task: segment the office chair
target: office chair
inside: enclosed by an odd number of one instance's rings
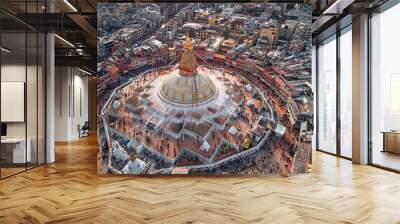
[[[87,137],[89,135],[89,131],[90,127],[89,121],[85,121],[84,125],[81,127],[79,127],[81,125],[78,125],[79,132],[79,138],[83,137]]]

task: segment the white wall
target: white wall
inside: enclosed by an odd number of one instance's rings
[[[25,82],[26,68],[24,63],[24,65],[14,64],[5,64],[1,66],[1,81],[16,81]],[[7,137],[25,137],[25,123],[23,122],[15,122],[11,123],[7,123]],[[1,110],[7,110],[7,108],[1,108]]]
[[[31,75],[33,74],[36,78],[36,67],[27,65],[27,69],[25,65],[16,64],[5,64],[1,66],[1,81],[10,81],[26,82],[25,78],[26,74],[26,69],[28,73],[27,99],[27,111],[28,133],[29,138],[30,128],[35,131],[35,137],[36,135],[36,124],[37,116],[36,111],[37,103],[36,90],[37,80]],[[8,122],[7,133],[9,137],[25,137],[25,122]],[[7,108],[2,108],[2,110],[7,110]]]
[[[7,138],[25,138],[25,134],[29,140],[30,138],[32,154],[32,161],[35,162],[37,157],[40,163],[44,163],[44,154],[45,146],[44,137],[45,133],[44,129],[45,123],[43,111],[44,111],[44,86],[42,69],[43,68],[29,65],[14,63],[7,64],[2,64],[1,69],[1,81],[16,82],[14,81],[26,83],[26,107],[22,108],[24,114],[26,109],[27,120],[23,122],[7,122]],[[10,110],[10,108],[1,108],[1,110]],[[6,111],[9,112],[13,111]]]
[[[67,67],[56,67],[55,70],[55,111],[54,115],[55,119],[55,141],[66,141],[68,138],[68,119],[69,115],[68,108],[69,92],[68,88],[70,82],[69,80],[68,71],[69,71]]]
[[[77,69],[76,71],[75,69],[74,81],[73,86],[74,86],[73,97],[74,101],[72,105],[74,105],[74,108],[72,108],[72,115],[71,126],[72,128],[71,133],[74,139],[75,138],[79,137],[79,135],[77,125],[83,125],[85,121],[88,121],[88,78],[82,76],[82,72],[77,75],[76,74]]]
[[[55,141],[70,141],[79,138],[78,125],[83,125],[88,119],[88,78],[82,75],[85,75],[77,69],[72,67],[56,67],[55,76],[55,115]]]

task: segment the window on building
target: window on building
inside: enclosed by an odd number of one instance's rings
[[[336,153],[336,108],[336,69],[336,36],[333,36],[320,44],[318,50],[318,109],[318,143],[317,147],[320,150],[332,153]]]
[[[371,85],[370,112],[371,120],[371,138],[372,142],[371,157],[373,164],[397,170],[400,170],[400,102],[399,98],[400,94],[400,67],[398,55],[400,51],[400,46],[398,41],[400,38],[400,32],[393,27],[397,27],[400,20],[400,3],[381,13],[373,15],[371,19],[371,80],[370,78]]]
[[[341,156],[352,158],[352,37],[351,26],[349,26],[341,31],[340,42],[340,89],[340,152]]]

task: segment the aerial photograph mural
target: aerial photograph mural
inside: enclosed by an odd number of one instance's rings
[[[311,6],[306,4],[242,3],[98,3],[98,61],[97,82],[98,112],[98,156],[97,169],[99,174],[160,175],[178,174],[199,175],[270,175],[288,176],[308,172],[311,156],[311,143],[313,132],[313,100],[311,70]]]

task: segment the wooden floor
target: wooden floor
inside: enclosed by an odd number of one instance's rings
[[[373,160],[374,164],[380,165],[386,167],[397,170],[400,170],[400,155],[398,154],[393,153],[389,152],[382,152],[378,150],[375,150],[373,156]]]
[[[166,223],[322,223],[400,223],[400,175],[372,167],[353,165],[348,161],[320,153],[314,153],[313,173],[288,178],[276,177],[139,177],[100,177],[96,175],[96,139],[92,137],[81,141],[57,145],[57,163],[37,168],[0,181],[0,223]]]
[[[25,167],[21,168],[20,167],[16,168],[3,168],[5,167],[1,168],[1,177],[6,177],[17,173],[22,172],[26,170]]]

